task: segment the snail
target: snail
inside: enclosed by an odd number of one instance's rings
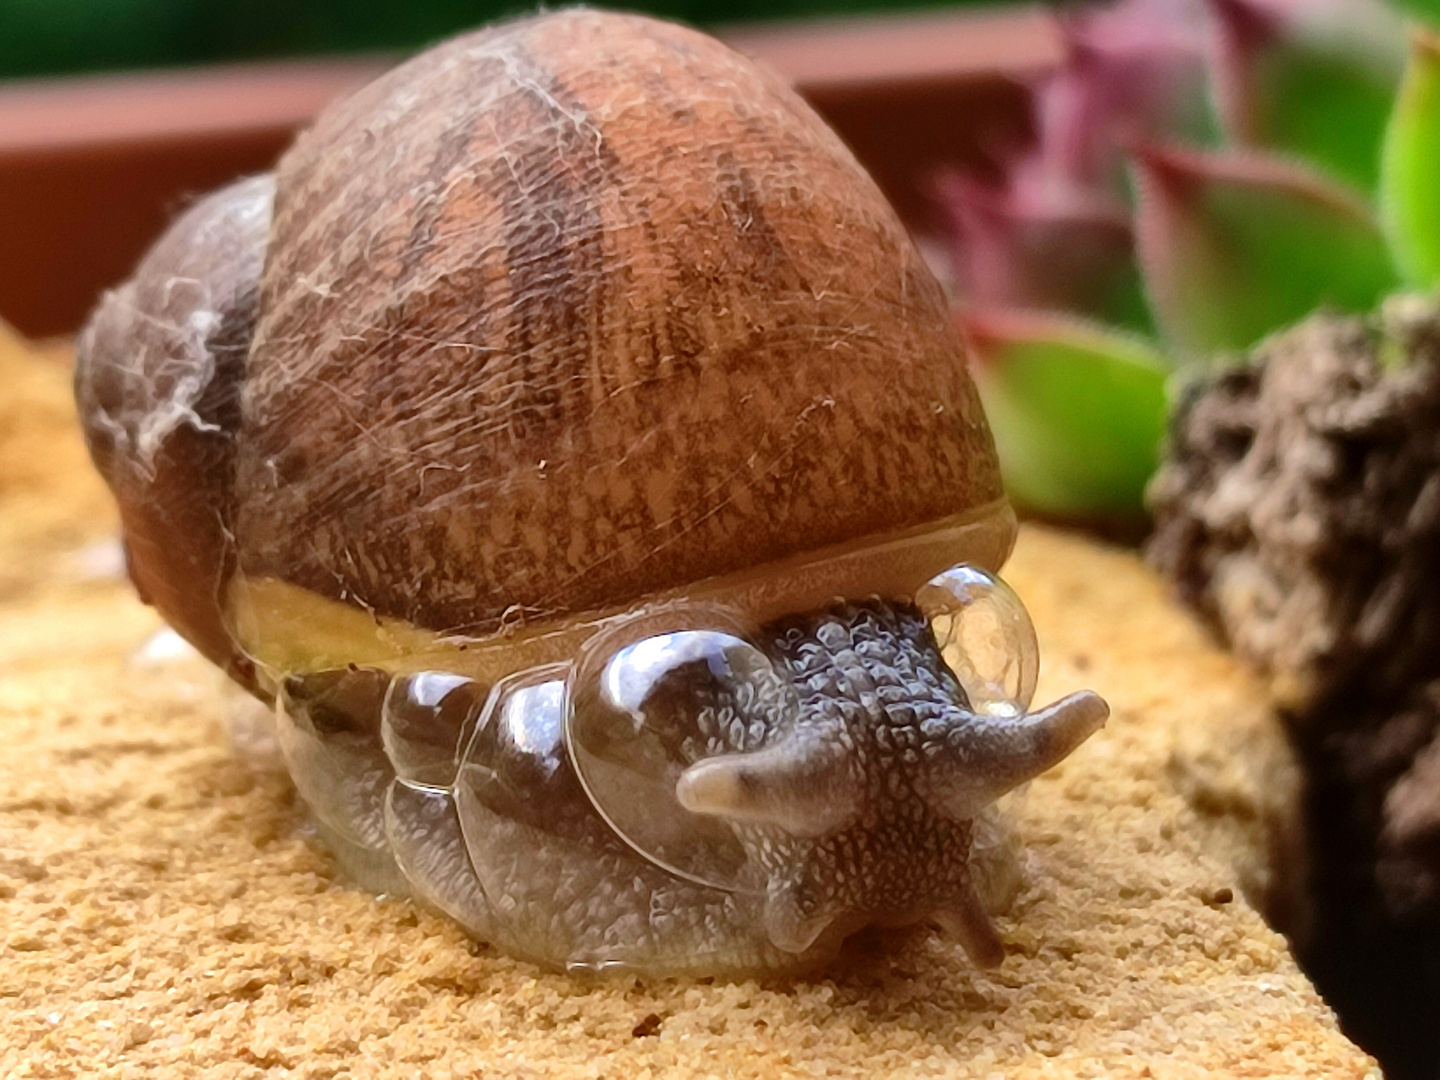
[[[995,574],[1016,536],[990,436],[940,290],[881,194],[836,136],[783,82],[702,33],[645,18],[574,9],[503,23],[436,46],[323,112],[268,175],[243,181],[193,205],[93,315],[78,343],[77,398],[93,458],[118,501],[135,586],[198,649],[276,711],[278,738],[297,788],[340,862],[371,888],[410,895],[513,954],[574,972],[761,973],[821,964],[859,927],[931,921],[956,937],[977,965],[999,964],[1004,950],[987,912],[1004,904],[1008,870],[990,806],[1002,794],[1059,761],[1105,722],[1107,705],[1088,690],[1027,713],[1036,673],[1035,634],[1018,599]]]

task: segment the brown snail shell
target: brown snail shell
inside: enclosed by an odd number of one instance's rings
[[[572,10],[459,38],[417,58],[324,114],[281,161],[257,334],[247,372],[237,474],[240,567],[428,629],[490,633],[513,611],[535,620],[628,604],[641,597],[861,537],[931,522],[1002,499],[994,450],[940,291],[881,194],[833,133],[786,87],[706,35],[644,18]]]
[[[282,582],[421,628],[484,635],[517,618],[528,622],[626,605],[651,594],[1002,502],[993,445],[941,292],[878,190],[833,133],[782,83],[705,35],[649,19],[577,10],[478,31],[423,54],[325,112],[280,162],[256,305],[264,178],[196,206],[96,314],[82,342],[78,388],[92,446],[123,507],[135,582],[211,658],[221,656],[230,574]],[[165,431],[164,465],[151,488],[123,479],[156,468],[139,448],[111,450],[113,416],[152,417],[171,391],[158,366],[198,385],[216,413]],[[215,325],[213,345],[193,347],[197,312]],[[243,336],[259,311],[252,349],[243,356]],[[195,593],[196,576],[216,582],[210,594]]]

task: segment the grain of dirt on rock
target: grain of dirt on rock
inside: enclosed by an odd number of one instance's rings
[[[114,528],[68,411],[68,372],[0,340],[0,415],[0,1034],[0,1076],[506,1076],[647,1077],[659,1075],[1053,1077],[1371,1077],[1374,1064],[1345,1040],[1284,947],[1242,897],[1234,874],[1202,849],[1200,822],[1170,782],[1177,732],[1210,716],[1256,709],[1254,687],[1164,600],[1162,588],[1134,557],[1050,531],[1027,530],[1008,573],[1035,613],[1045,658],[1041,697],[1092,684],[1116,707],[1108,729],[1029,790],[1017,807],[1030,881],[1014,912],[999,920],[1009,955],[996,972],[970,970],[959,947],[923,932],[852,954],[824,980],[793,983],[660,981],[589,985],[471,946],[451,924],[400,901],[372,898],[337,881],[330,860],[306,839],[291,785],[273,766],[239,758],[228,748],[216,681],[196,662],[141,663],[134,653],[160,625],[120,579],[96,575],[105,560],[76,556]]]

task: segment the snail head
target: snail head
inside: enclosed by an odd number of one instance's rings
[[[751,645],[727,634],[692,632],[651,638],[614,656],[597,695],[577,700],[577,718],[608,710],[643,719],[650,732],[672,732],[655,758],[693,761],[666,779],[680,808],[660,813],[631,786],[608,795],[603,779],[588,786],[600,812],[621,804],[646,819],[614,822],[648,856],[686,868],[685,860],[704,846],[688,826],[683,837],[663,834],[666,815],[723,822],[743,850],[743,870],[735,875],[764,895],[764,927],[775,946],[798,954],[869,924],[898,925],[930,919],[958,938],[977,964],[999,963],[1003,951],[981,899],[970,854],[977,817],[998,797],[1057,763],[1104,724],[1109,708],[1094,692],[1079,692],[1030,714],[1014,703],[974,704],[938,644],[930,619],[912,604],[871,600],[771,625]],[[598,745],[590,732],[579,731],[579,773],[598,777],[585,756]]]

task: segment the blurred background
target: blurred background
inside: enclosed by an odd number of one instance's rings
[[[229,4],[198,0],[0,0],[0,318],[33,339],[75,331],[102,289],[124,278],[147,245],[193,196],[271,165],[293,134],[324,102],[367,81],[401,57],[451,33],[535,7],[515,0],[250,0]],[[927,184],[937,168],[959,162],[983,167],[985,144],[1014,142],[1029,122],[1022,84],[1058,59],[1060,46],[1053,27],[1033,8],[877,0],[653,0],[623,6],[704,26],[785,74],[849,142],[918,235],[936,235],[941,228]]]
[[[530,10],[536,5],[515,0],[244,0],[232,4],[202,0],[4,0],[0,14],[0,78],[293,56],[412,49],[467,27]],[[957,6],[954,0],[751,0],[644,0],[628,5],[597,3],[597,7],[624,7],[708,27],[724,23]]]

